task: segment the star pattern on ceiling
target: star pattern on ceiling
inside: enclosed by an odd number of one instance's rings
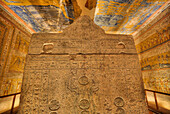
[[[168,2],[170,1],[166,0],[84,0],[85,2],[84,6],[90,11],[95,9],[94,17],[93,18],[95,23],[99,26],[104,29],[106,33],[127,34],[132,34],[136,31],[149,19]],[[79,0],[3,0],[1,1],[5,4],[3,5],[1,4],[2,8],[5,5],[11,9],[9,12],[17,14],[26,24],[36,32],[60,32],[69,25],[74,22],[74,20],[78,18],[84,10],[84,9],[80,7]]]

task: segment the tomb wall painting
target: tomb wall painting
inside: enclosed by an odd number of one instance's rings
[[[27,23],[29,27],[33,28],[36,32],[59,32],[73,22],[74,18],[80,16],[81,10],[77,4],[77,1],[75,0],[69,1],[71,0],[61,0],[63,1],[55,0],[37,0],[39,1],[31,0],[2,0],[5,5],[6,5],[13,11],[23,20]],[[75,7],[77,12],[75,13],[74,9]]]
[[[94,14],[96,5],[97,4],[97,0],[61,0],[40,0],[36,1],[32,0],[2,0],[5,5],[6,5],[13,11],[22,19],[32,28],[37,32],[59,32],[70,24],[76,19],[86,10],[86,14],[91,13],[92,19],[94,18]]]
[[[169,60],[170,54],[169,40],[170,38],[170,22],[169,17],[170,19],[169,7],[166,8],[166,9],[162,11],[160,15],[159,15],[151,22],[135,35],[134,36],[137,51],[139,55],[140,63],[143,76],[144,85],[145,89],[151,90],[159,92],[168,93],[169,95],[170,91],[170,85],[169,83],[170,79],[169,75],[170,69],[170,58]]]
[[[2,0],[4,3],[20,17],[32,28],[37,32],[60,32],[74,21],[81,15],[83,14],[90,15],[91,19],[94,19],[94,22],[102,28],[108,33],[125,34],[131,34],[140,28],[140,26],[144,24],[154,14],[163,7],[169,3],[169,1],[167,0],[35,0]]]
[[[94,18],[95,23],[105,30],[105,32],[109,33],[124,34],[131,34],[137,30],[142,25],[155,13],[162,7],[168,3],[168,0],[98,0],[95,15],[95,20]]]
[[[23,74],[24,67],[26,54],[27,54],[31,35],[23,26],[18,23],[2,9],[0,11],[0,96],[2,96],[17,93],[21,91],[21,86]]]

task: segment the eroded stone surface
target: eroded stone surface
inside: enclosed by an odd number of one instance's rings
[[[50,113],[67,114],[138,114],[147,114],[147,107],[146,107],[141,73],[137,56],[132,37],[124,35],[107,35],[87,17],[81,17],[61,34],[34,34],[32,39],[31,44],[27,58],[27,63],[26,63],[21,96],[21,103],[19,113],[29,113],[33,114],[35,113],[46,114]],[[45,53],[42,46],[46,43],[53,43],[53,48],[49,47],[51,53]]]

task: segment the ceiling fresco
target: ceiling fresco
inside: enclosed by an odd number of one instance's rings
[[[32,28],[37,32],[42,32],[57,31],[55,30],[60,31],[72,23],[75,18],[74,13],[73,6],[70,0],[61,0],[63,1],[55,0],[3,0],[4,3],[11,9],[22,19]]]
[[[169,1],[167,0],[83,0],[86,2],[81,2],[81,3],[85,3],[83,6],[87,8],[89,11],[95,9],[94,18],[94,22],[106,31],[106,33],[128,34],[132,34],[133,33],[143,24],[156,12],[165,4]],[[30,27],[36,32],[60,32],[66,27],[71,24],[74,20],[78,18],[81,14],[83,12],[82,4],[80,6],[79,1],[81,0],[2,0],[5,4],[23,20]]]
[[[98,0],[97,6],[95,14],[95,23],[101,27],[107,32],[111,32],[121,34],[131,34],[139,28],[145,21],[161,7],[167,0]]]

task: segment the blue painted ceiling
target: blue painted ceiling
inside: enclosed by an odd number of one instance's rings
[[[95,8],[94,22],[106,31],[106,32],[122,34],[131,34],[137,30],[143,24],[156,12],[169,0],[86,0],[86,4],[84,4],[86,8],[90,10],[94,8]],[[21,19],[27,23],[29,27],[30,27],[37,32],[47,32],[51,31],[56,32],[61,31],[70,24],[77,18],[81,15],[82,10],[77,1],[78,0],[23,0],[2,0],[8,7],[18,15]]]

